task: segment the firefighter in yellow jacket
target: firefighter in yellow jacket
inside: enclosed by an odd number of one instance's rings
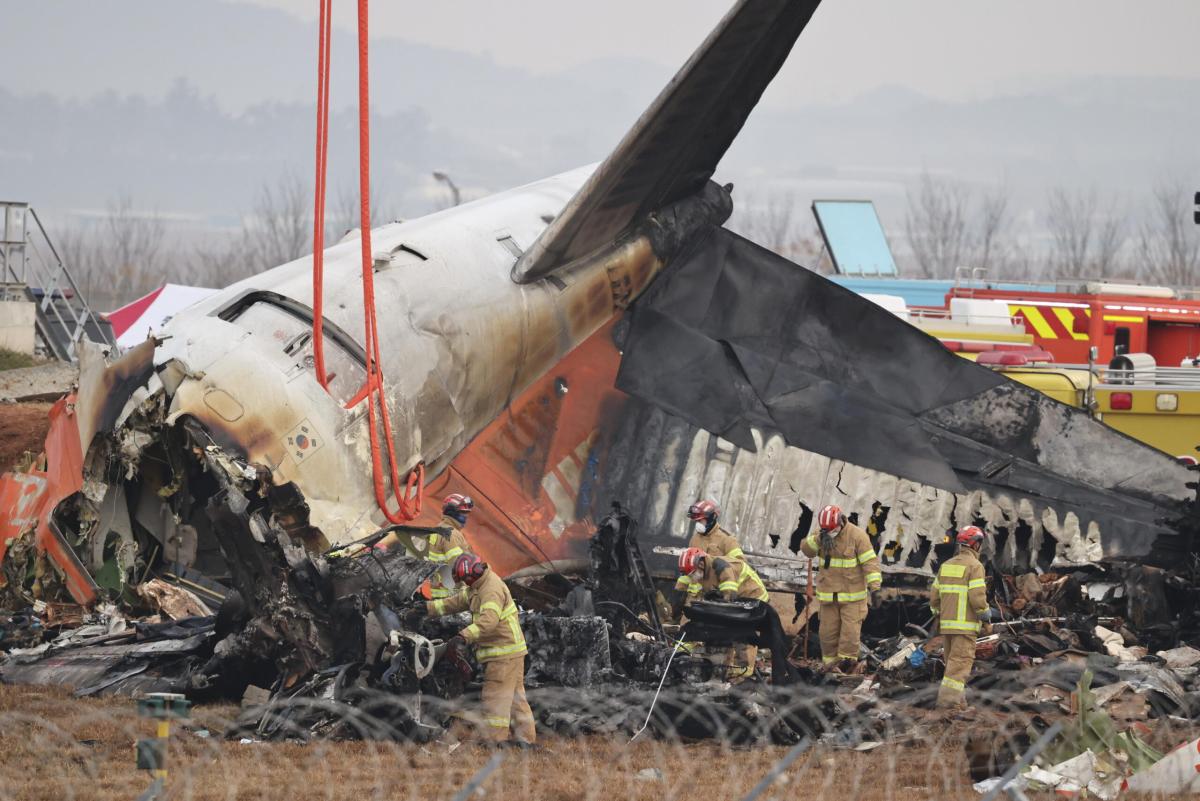
[[[537,740],[533,715],[526,698],[524,684],[524,665],[527,646],[519,623],[517,608],[505,583],[476,555],[467,553],[458,556],[453,565],[453,577],[456,583],[466,585],[466,592],[427,602],[427,613],[431,616],[442,616],[470,610],[472,621],[449,644],[457,648],[457,640],[474,645],[476,657],[484,669],[482,696],[485,728],[490,741],[507,741],[512,728],[518,742],[531,745]]]
[[[828,505],[820,510],[818,517],[819,533],[815,532],[803,541],[800,551],[817,562],[816,597],[819,603],[820,638],[823,664],[847,672],[851,671],[858,665],[861,629],[867,613],[869,595],[872,607],[877,606],[882,577],[879,560],[866,532],[848,521],[838,506]]]
[[[710,555],[698,548],[688,548],[681,555],[679,561],[679,576],[675,589],[681,593],[685,606],[702,597],[704,593],[717,590],[727,602],[737,599],[759,601],[765,603],[769,602],[769,595],[761,579],[753,569],[743,561]],[[754,675],[758,646],[739,643],[730,649],[726,664],[726,677],[736,682]]]
[[[744,560],[744,554],[737,539],[717,524],[720,512],[716,503],[710,500],[701,500],[689,506],[688,517],[693,523],[693,531],[688,548],[697,548],[714,557],[722,557],[732,560]]]
[[[956,555],[942,564],[931,588],[930,607],[938,617],[939,630],[944,642],[945,670],[937,698],[937,706],[943,708],[960,708],[965,706],[964,690],[974,662],[976,642],[982,622],[990,621],[991,615],[987,601],[985,572],[978,555],[984,539],[983,531],[974,525],[960,530],[956,538],[959,547]]]
[[[446,598],[463,590],[448,586],[451,572],[455,561],[459,555],[473,552],[463,533],[469,516],[475,507],[472,497],[458,493],[452,493],[443,500],[442,510],[443,516],[438,526],[438,532],[429,536],[426,551],[419,556],[440,566],[439,571],[430,577],[429,597],[435,599]],[[387,548],[399,540],[395,534],[389,534],[380,541],[377,547]]]

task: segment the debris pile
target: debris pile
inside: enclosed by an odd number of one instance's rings
[[[224,600],[211,603],[177,576],[157,575],[120,593],[121,602],[94,609],[42,602],[0,617],[1,681],[74,685],[77,695],[181,691],[197,701],[221,697],[242,700],[243,713],[227,735],[252,740],[365,739],[424,742],[440,738],[456,719],[479,702],[481,669],[473,653],[453,644],[469,616],[430,618],[408,614],[421,602],[419,589],[438,567],[412,554],[430,529],[392,525],[350,548],[320,551],[304,545],[302,504],[280,487],[257,492],[255,475],[247,473],[238,491],[245,504],[212,503],[219,539],[235,555]],[[832,672],[802,655],[805,637],[815,658],[819,607],[798,636],[770,630],[752,604],[709,600],[693,603],[684,628],[667,620],[669,586],[651,576],[638,546],[635,521],[617,506],[595,530],[588,567],[575,574],[532,577],[511,581],[528,647],[525,682],[538,726],[564,736],[607,735],[689,741],[714,738],[736,744],[793,744],[806,737],[826,748],[859,750],[937,737],[947,717],[932,707],[945,661],[927,602],[913,576],[894,583],[864,629],[861,668],[849,673]],[[995,622],[976,641],[976,667],[966,691],[976,713],[995,721],[968,737],[968,760],[981,792],[992,788],[1058,720],[1065,729],[1012,780],[1027,788],[1087,788],[1097,798],[1168,772],[1181,755],[1156,751],[1142,734],[1156,721],[1200,725],[1200,643],[1194,621],[1196,565],[1170,572],[1142,566],[1098,565],[1063,573],[989,574],[989,602],[995,605]],[[762,646],[757,678],[736,685],[724,680],[724,649],[740,642]],[[385,550],[371,546],[393,533],[409,545]]]

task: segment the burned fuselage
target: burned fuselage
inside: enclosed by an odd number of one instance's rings
[[[102,441],[85,443],[97,507],[125,502],[133,509],[132,526],[170,550],[181,568],[215,550],[217,529],[209,502],[220,493],[227,507],[234,494],[273,493],[290,486],[294,498],[271,513],[298,543],[317,551],[356,540],[378,529],[385,518],[377,500],[366,400],[360,394],[366,367],[359,334],[364,322],[356,239],[326,252],[325,352],[329,391],[318,383],[314,370],[311,259],[302,259],[238,283],[174,318],[163,330],[146,386],[123,393],[125,407],[99,425]],[[713,184],[595,256],[536,284],[516,285],[508,275],[522,247],[536,237],[588,173],[585,169],[406,223],[392,224],[372,232],[378,248],[374,269],[383,368],[398,471],[402,476],[420,464],[434,477],[522,391],[640,294],[694,227],[722,222],[732,208],[727,192]],[[83,381],[79,405],[113,406],[112,381]],[[100,375],[129,370],[122,359]]]
[[[419,465],[430,492],[467,491],[480,500],[470,531],[477,549],[504,573],[583,560],[591,519],[613,499],[633,505],[656,531],[683,536],[675,511],[697,494],[717,494],[777,526],[797,499],[811,507],[855,492],[828,479],[835,462],[862,466],[885,483],[911,482],[915,502],[855,494],[913,522],[896,542],[897,560],[918,572],[928,569],[928,547],[950,527],[1011,508],[1030,531],[1054,535],[1050,557],[1144,557],[1163,541],[1175,555],[1190,549],[1193,512],[1187,471],[1167,458],[947,352],[934,340],[861,299],[719,228],[732,209],[731,191],[710,181],[716,166],[819,3],[814,0],[739,0],[603,163],[373,232],[372,281],[391,441],[382,444],[369,421],[362,240],[353,235],[324,253],[324,351],[328,389],[315,376],[313,259],[302,258],[229,287],[173,318],[159,343],[147,343],[115,364],[84,372],[76,401],[82,472],[55,497],[57,529],[42,515],[39,540],[104,577],[111,590],[154,566],[199,584],[189,570],[233,580],[243,561],[229,530],[277,529],[310,554],[353,543],[395,516]],[[744,532],[750,539],[789,534],[782,529]],[[627,411],[630,422],[649,417],[646,430],[613,419]],[[677,468],[712,461],[711,472]],[[980,501],[944,509],[977,492]],[[631,320],[612,324],[632,304]]]

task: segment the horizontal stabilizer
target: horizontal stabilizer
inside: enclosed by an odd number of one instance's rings
[[[617,383],[619,388],[751,451],[756,448],[752,428],[779,432],[791,446],[956,493],[978,490],[1076,514],[1084,531],[1091,520],[1102,528],[1105,552],[1129,557],[1149,552],[1157,538],[1175,539],[1180,530],[1168,524],[1188,516],[1193,494],[1186,486],[1191,473],[1174,459],[1036,391],[947,351],[938,341],[875,304],[724,229],[714,228],[664,271],[635,306]]]

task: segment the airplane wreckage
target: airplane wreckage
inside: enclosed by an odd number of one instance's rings
[[[697,497],[715,497],[755,566],[774,590],[803,590],[806,562],[797,552],[817,506],[837,502],[871,533],[892,587],[925,585],[946,532],[974,521],[990,533],[984,556],[1008,572],[1107,564],[1177,565],[1194,553],[1198,513],[1193,475],[1181,463],[1021,384],[961,358],[879,306],[722,227],[733,209],[733,189],[710,181],[716,166],[819,3],[741,0],[602,163],[348,239],[323,252],[324,289],[309,256],[241,281],[179,314],[155,337],[119,355],[84,347],[78,391],[54,406],[44,469],[7,474],[1,487],[0,551],[9,596],[30,598],[56,584],[87,607],[151,575],[190,589],[223,612],[182,643],[210,643],[182,683],[243,671],[249,684],[266,661],[286,687],[339,665],[369,661],[398,670],[405,658],[387,608],[405,604],[434,567],[418,559],[438,510],[418,507],[421,496],[463,491],[477,500],[467,535],[477,552],[511,582],[580,575],[597,598],[641,612],[652,644],[622,640],[625,676],[653,679],[671,649],[654,608],[652,580],[674,576],[674,554],[686,541],[684,509]],[[530,653],[575,625],[598,637],[589,616],[539,617]],[[128,689],[131,677],[81,671],[74,681]],[[374,618],[394,638],[380,655],[365,645]],[[391,531],[399,533],[406,549],[359,551]],[[5,680],[35,679],[39,665],[8,665]],[[382,372],[387,419],[369,380],[373,364]],[[594,663],[610,671],[617,656],[600,647]],[[384,669],[372,677],[399,687],[408,681]],[[372,289],[379,322],[365,312],[364,289]],[[357,334],[374,328],[375,346]]]

